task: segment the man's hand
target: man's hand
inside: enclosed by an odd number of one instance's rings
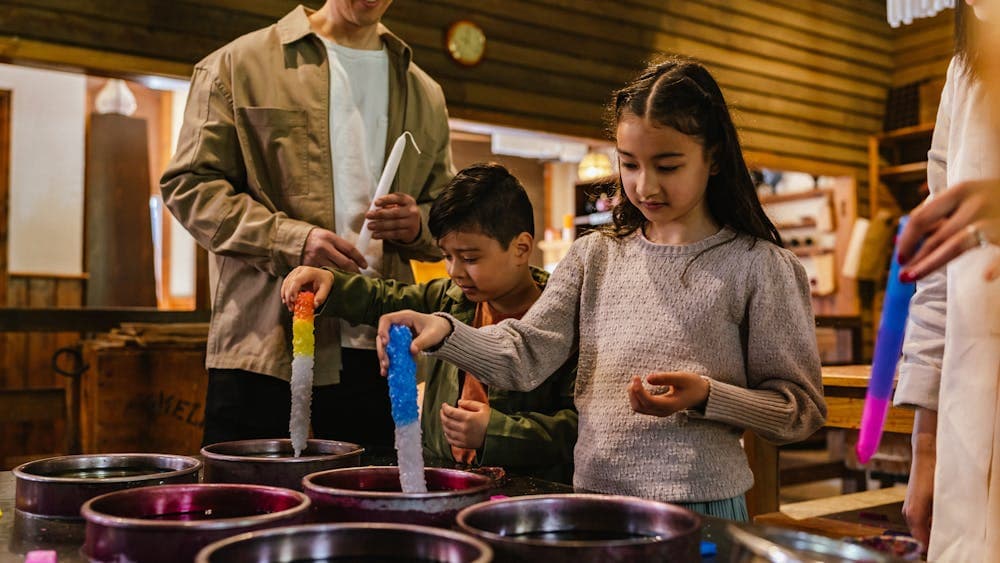
[[[471,449],[478,449],[483,446],[491,410],[487,404],[478,401],[468,400],[459,400],[457,409],[446,403],[442,404],[440,415],[444,434],[449,444],[456,447]]]
[[[667,392],[660,394],[653,394],[646,390],[642,382],[642,378],[638,376],[633,377],[627,388],[630,404],[633,410],[638,413],[661,417],[666,417],[680,411],[694,407],[703,403],[707,400],[710,388],[709,382],[699,375],[685,372],[653,373],[645,378],[650,385],[668,387]]]
[[[386,351],[389,335],[389,330],[392,324],[399,324],[409,327],[414,335],[411,346],[411,353],[415,355],[424,350],[438,345],[452,332],[452,326],[449,320],[442,317],[420,313],[410,310],[405,310],[384,315],[379,320],[376,342],[382,375],[386,377],[388,368],[388,357]]]
[[[397,192],[388,194],[375,200],[374,205],[376,209],[368,212],[365,216],[369,221],[369,228],[374,239],[390,240],[408,244],[414,242],[419,236],[421,232],[421,215],[415,199],[409,195]]]
[[[333,266],[345,271],[356,273],[360,273],[360,269],[368,267],[367,262],[362,254],[349,242],[331,231],[317,227],[312,229],[308,234],[303,250],[302,261],[303,265],[316,267]]]
[[[300,291],[310,291],[315,294],[314,305],[317,309],[324,303],[332,287],[334,278],[333,273],[323,269],[309,266],[298,266],[283,281],[281,289],[281,297],[288,310],[293,312],[296,300]]]

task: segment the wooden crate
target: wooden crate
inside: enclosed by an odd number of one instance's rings
[[[82,355],[89,368],[83,376],[81,392],[81,440],[84,453],[149,452],[196,455],[200,448],[204,417],[204,401],[207,385],[204,343],[159,344],[155,347],[143,347],[123,343],[118,339],[104,339],[85,342]]]

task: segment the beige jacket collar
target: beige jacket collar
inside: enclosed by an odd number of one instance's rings
[[[308,16],[316,11],[299,5],[277,22],[277,31],[282,45],[288,45],[314,33],[311,28]],[[402,61],[404,69],[408,69],[412,56],[412,50],[404,41],[394,34],[384,24],[378,23],[378,34],[388,50]]]

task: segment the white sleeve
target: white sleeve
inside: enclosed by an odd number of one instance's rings
[[[899,380],[894,399],[896,406],[909,406],[937,410],[941,368],[944,350],[947,288],[946,268],[942,268],[918,282],[916,292],[911,301],[899,372]],[[956,82],[960,80],[961,69],[953,58],[948,70],[947,81],[943,90],[931,147],[928,153],[928,183],[932,197],[947,189],[947,161],[953,94]]]

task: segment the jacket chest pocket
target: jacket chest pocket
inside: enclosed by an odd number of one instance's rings
[[[409,194],[416,198],[421,194],[433,167],[436,155],[434,151],[435,145],[431,139],[425,137],[418,146],[422,152],[418,154],[411,145],[407,145],[397,175],[398,191]]]
[[[270,194],[300,195],[308,193],[308,118],[305,110],[253,107],[242,107],[237,110],[237,124],[242,136],[247,166],[247,174],[252,183],[255,179],[263,191]]]

